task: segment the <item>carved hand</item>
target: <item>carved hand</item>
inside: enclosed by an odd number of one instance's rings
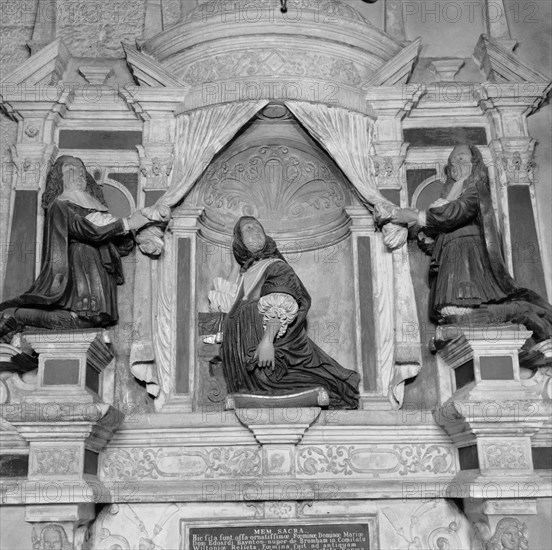
[[[393,222],[403,224],[407,224],[416,223],[417,219],[417,213],[415,210],[406,208],[396,211],[392,219]]]
[[[150,220],[142,214],[140,210],[136,210],[128,219],[128,225],[131,230],[137,230],[150,223]]]
[[[270,367],[274,370],[275,364],[275,356],[274,347],[273,343],[268,340],[263,338],[259,344],[255,353],[255,357],[258,358],[258,365],[263,368]]]

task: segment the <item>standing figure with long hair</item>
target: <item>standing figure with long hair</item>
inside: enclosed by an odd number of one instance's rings
[[[108,326],[118,321],[116,286],[124,282],[121,256],[129,253],[133,246],[133,239],[129,231],[146,225],[150,221],[137,210],[129,219],[118,219],[109,214],[101,188],[86,170],[82,160],[64,154],[57,159],[48,174],[42,204],[46,212],[41,270],[32,287],[22,295],[1,304],[0,338],[9,339],[13,333],[27,326],[50,329],[70,329]]]
[[[491,200],[488,171],[476,146],[457,145],[450,155],[446,171],[447,178],[440,198],[425,211],[410,209],[398,209],[391,221],[417,227],[420,231],[418,237],[422,249],[431,255],[430,274],[430,305],[433,319],[439,323],[491,324],[509,322],[524,324],[533,334],[529,344],[539,343],[552,338],[552,306],[536,293],[520,286],[509,274],[503,258]]]
[[[246,216],[239,219],[234,228],[233,253],[235,261],[234,276],[235,285],[230,308],[225,320],[223,332],[222,357],[224,376],[230,393],[252,393],[271,396],[286,394],[321,387],[327,390],[330,400],[330,408],[354,409],[358,407],[358,387],[360,378],[358,373],[344,368],[307,337],[306,320],[311,303],[310,296],[300,279],[278,250],[273,239],[265,234],[263,226],[253,217]]]

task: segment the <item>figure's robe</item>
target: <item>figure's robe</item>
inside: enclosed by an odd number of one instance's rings
[[[43,253],[40,273],[30,289],[19,297],[0,304],[0,310],[10,307],[24,307],[53,310],[66,310],[76,313],[78,317],[95,326],[105,326],[118,321],[116,293],[116,285],[124,282],[121,255],[129,252],[132,247],[132,239],[124,237],[126,231],[122,220],[118,220],[103,226],[94,225],[85,217],[95,211],[67,201],[55,199],[47,210],[44,230]],[[118,240],[118,247],[113,243]]]
[[[311,303],[311,298],[294,270],[284,261],[273,259],[243,300],[243,294],[238,294],[235,303],[225,319],[222,349],[223,369],[229,392],[251,392],[272,395],[306,390],[318,386],[326,388],[330,397],[330,407],[352,409],[358,408],[358,387],[360,378],[358,373],[344,368],[307,337],[306,319]],[[263,317],[258,308],[258,303],[261,298],[273,293],[290,294],[298,304],[298,313],[283,335],[274,341],[275,355],[275,367],[258,367],[255,352],[264,334]]]
[[[477,181],[466,186],[458,198],[442,206],[429,208],[426,213],[424,233],[435,239],[430,270],[430,302],[434,314],[438,319],[440,311],[448,306],[474,308],[491,304],[502,304],[506,302],[524,304],[523,309],[531,310],[542,319],[544,324],[539,339],[546,337],[552,320],[552,306],[536,293],[519,285],[510,275],[503,258],[489,190],[483,181]],[[504,322],[509,314],[505,311],[503,320],[497,317],[498,321]]]

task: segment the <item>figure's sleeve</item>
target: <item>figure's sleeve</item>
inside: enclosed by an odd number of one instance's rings
[[[85,242],[98,243],[111,240],[113,238],[126,232],[123,221],[119,219],[106,225],[100,226],[96,225],[85,217],[70,211],[69,218],[69,232],[72,237]]]
[[[479,209],[478,196],[475,186],[471,186],[456,200],[451,201],[442,206],[430,208],[425,212],[425,220],[424,229],[431,234],[453,231],[473,221],[477,216]]]
[[[213,278],[214,290],[210,291],[208,295],[210,306],[210,311],[213,312],[219,311],[228,313],[231,309],[234,303],[238,289],[238,285],[227,280],[221,277]]]
[[[263,327],[265,330],[270,321],[278,321],[279,325],[279,329],[276,338],[279,338],[285,334],[289,325],[297,316],[299,307],[295,299],[290,294],[280,293],[270,293],[260,298],[258,304],[258,311],[263,317]]]

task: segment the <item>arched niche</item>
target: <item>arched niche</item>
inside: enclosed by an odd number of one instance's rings
[[[304,283],[312,298],[308,329],[311,338],[345,367],[355,370],[371,369],[371,373],[364,373],[364,393],[381,391],[376,368],[373,297],[367,293],[363,301],[358,294],[361,287],[372,275],[365,270],[365,281],[359,281],[359,254],[369,266],[371,259],[370,243],[363,241],[360,252],[352,225],[360,222],[363,232],[374,232],[369,213],[360,203],[354,188],[332,159],[306,132],[283,105],[270,105],[252,120],[210,163],[190,193],[173,212],[173,220],[188,219],[196,213],[198,220],[182,222],[182,228],[192,226],[198,229],[192,245],[177,262],[175,273],[186,271],[189,254],[195,255],[195,279],[192,284],[196,312],[209,312],[208,292],[213,288],[212,278],[229,275],[231,263],[230,247],[233,227],[241,215],[254,215],[258,218]],[[224,399],[222,375],[215,381],[208,364],[208,354],[198,340],[195,362],[195,375],[191,378],[196,406]],[[361,301],[371,324],[361,329],[359,313]],[[361,339],[372,343],[367,352],[372,354],[372,361],[366,361]]]

